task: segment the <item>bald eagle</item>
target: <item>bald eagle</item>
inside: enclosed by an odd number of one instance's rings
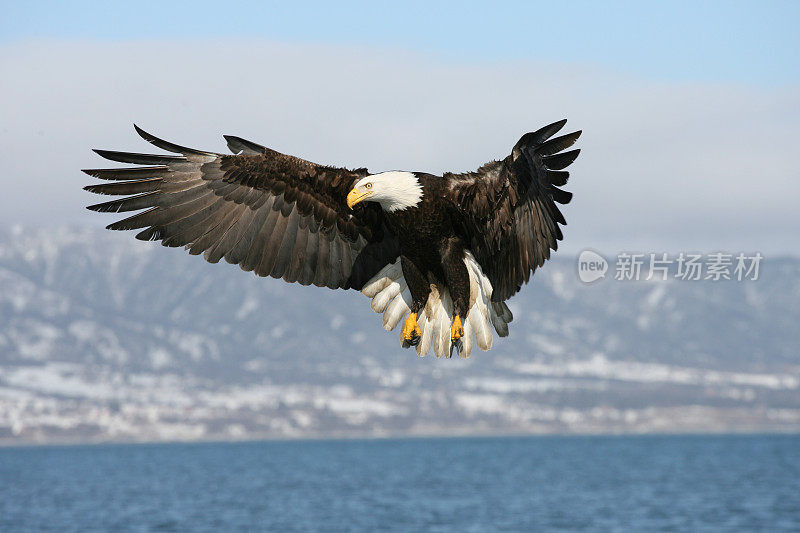
[[[486,163],[474,172],[433,175],[421,172],[393,171],[370,174],[365,167],[351,170],[317,164],[232,136],[224,136],[233,156],[197,150],[164,141],[134,126],[141,137],[157,147],[179,155],[154,155],[103,150],[94,151],[107,160],[141,166],[83,170],[90,176],[115,182],[84,187],[93,193],[125,197],[87,207],[98,212],[140,212],[106,227],[113,230],[139,229],[136,239],[161,241],[164,246],[182,247],[214,264],[223,258],[247,271],[305,285],[358,290],[371,299],[372,309],[383,314],[383,327],[390,331],[405,317],[400,343],[425,356],[432,346],[436,356],[469,355],[474,341],[481,350],[491,349],[493,327],[500,337],[507,336],[512,315],[506,303],[557,248],[566,221],[556,204],[569,203],[572,194],[561,189],[570,175],[564,169],[576,159],[580,150],[563,151],[575,143],[581,132],[553,137],[567,122],[562,120],[522,136],[507,157]]]

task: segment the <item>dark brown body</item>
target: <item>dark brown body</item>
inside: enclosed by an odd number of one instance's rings
[[[447,182],[444,178],[427,174],[415,173],[423,188],[423,196],[418,206],[386,213],[387,224],[398,236],[403,273],[409,287],[413,301],[411,311],[417,313],[425,306],[430,290],[430,277],[448,286],[453,302],[455,315],[465,316],[469,300],[469,276],[464,262],[465,236],[462,229],[456,222],[459,218],[447,190]]]

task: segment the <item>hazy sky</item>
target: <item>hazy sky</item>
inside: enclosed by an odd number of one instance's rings
[[[723,250],[797,254],[800,249],[800,179],[795,146],[800,130],[800,39],[793,25],[800,19],[800,2],[717,2],[656,4],[571,2],[566,9],[555,4],[505,3],[501,7],[458,4],[403,3],[386,9],[375,3],[295,6],[252,2],[224,4],[140,2],[98,9],[96,2],[46,3],[4,3],[0,29],[0,179],[0,223],[105,225],[116,217],[86,212],[82,207],[96,200],[79,188],[92,181],[77,169],[107,165],[88,148],[149,150],[131,129],[132,122],[181,144],[223,151],[222,133],[235,134],[319,162],[384,170],[467,171],[490,159],[504,157],[521,134],[563,117],[569,118],[568,128],[583,128],[582,155],[572,168],[573,203],[567,206],[566,249],[575,251],[589,246],[611,254],[619,250]]]

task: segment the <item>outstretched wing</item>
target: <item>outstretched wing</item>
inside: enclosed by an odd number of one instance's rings
[[[135,126],[138,134],[156,147],[181,155],[157,155],[95,150],[101,156],[112,161],[145,165],[125,168],[84,170],[88,175],[116,183],[89,186],[84,189],[94,193],[126,197],[90,206],[91,210],[103,212],[143,211],[107,226],[113,230],[143,229],[135,236],[142,240],[160,240],[164,246],[185,246],[191,254],[203,254],[209,262],[216,263],[222,258],[260,276],[270,276],[305,285],[358,289],[385,265],[395,261],[399,252],[398,238],[386,228],[382,211],[376,203],[360,204],[351,212],[346,206],[346,196],[353,183],[368,174],[366,169],[349,170],[320,165],[278,152],[237,137],[225,136],[228,146],[235,155],[225,155],[191,149],[159,139]]]
[[[566,221],[556,204],[568,204],[573,194],[557,188],[566,184],[570,173],[564,170],[577,158],[580,150],[562,151],[575,143],[582,131],[552,138],[566,123],[566,119],[524,135],[514,147],[511,155],[500,161],[494,161],[471,173],[443,175],[450,183],[453,200],[463,217],[465,233],[471,237],[470,248],[493,285],[492,301],[504,301],[517,292],[537,267],[541,266],[550,256],[550,249],[555,250],[563,236],[559,224],[566,225]]]

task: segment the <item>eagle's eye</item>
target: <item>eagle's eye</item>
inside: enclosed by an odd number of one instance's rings
[[[372,183],[366,183],[365,186],[366,189],[371,189],[372,187]]]

